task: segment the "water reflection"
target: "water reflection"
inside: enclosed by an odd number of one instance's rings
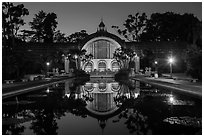
[[[46,135],[63,134],[78,134],[82,133],[87,134],[152,134],[169,134],[169,130],[172,133],[181,133],[177,130],[173,131],[166,129],[161,131],[158,129],[165,127],[162,123],[167,123],[164,119],[173,117],[174,116],[182,117],[183,114],[193,116],[199,118],[201,117],[200,105],[193,101],[168,91],[163,90],[153,87],[150,85],[133,80],[120,82],[117,82],[112,79],[91,79],[89,82],[81,79],[76,79],[72,81],[69,80],[64,83],[59,83],[43,89],[3,100],[3,115],[2,113],[3,134],[36,134],[41,135],[48,134]],[[92,119],[96,121],[102,132],[98,131],[87,130],[87,128],[92,126]],[[71,131],[75,131],[72,126],[74,124],[79,124],[77,131],[72,133]],[[62,125],[68,125],[67,129],[63,130],[64,126]],[[69,118],[69,121],[61,120],[65,118]],[[86,127],[82,128],[82,123],[84,122]],[[121,129],[119,130],[114,126],[118,125]],[[23,103],[16,103],[16,97],[18,101]],[[189,106],[188,108],[178,106]],[[78,118],[77,122],[73,119]],[[193,133],[196,131],[192,130],[190,131]],[[180,124],[184,126],[186,124]]]

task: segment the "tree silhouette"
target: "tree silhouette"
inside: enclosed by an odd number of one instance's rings
[[[34,29],[35,35],[34,33],[33,39],[37,42],[43,42],[48,43],[53,42],[54,33],[58,23],[57,24],[56,18],[57,20],[57,15],[54,13],[48,13],[48,14],[42,10],[37,14],[35,14],[35,17],[34,17],[32,22],[30,22],[31,28],[33,31]]]
[[[25,23],[22,17],[29,14],[29,13],[28,9],[25,8],[23,4],[21,4],[14,6],[13,3],[5,2],[3,2],[2,5],[2,34],[3,40],[12,40],[12,46],[14,46],[15,42],[15,38],[17,37],[19,28],[25,24]]]
[[[54,41],[52,42],[57,43],[63,43],[67,42],[67,40],[64,33],[60,32],[60,30],[56,30],[58,31],[54,32]]]
[[[35,33],[33,37],[34,40],[35,38],[36,42],[41,42],[43,38],[43,26],[44,26],[43,24],[44,20],[46,17],[46,13],[42,10],[37,14],[35,14],[35,18],[33,18],[33,21],[29,23],[31,27],[31,28]]]
[[[199,28],[200,21],[192,14],[187,14],[187,13],[182,15],[171,12],[168,12],[164,13],[155,13],[151,15],[150,19],[148,19],[144,33],[141,36],[141,41],[185,41],[189,43],[194,43],[201,33],[198,31],[201,30],[197,28]]]
[[[152,67],[153,64],[151,63],[153,63],[155,59],[155,55],[152,50],[148,49],[144,49],[142,52],[141,61],[141,68],[144,69],[147,67]]]
[[[112,26],[112,28],[115,28],[119,34],[123,36],[129,41],[134,41],[138,42],[140,41],[140,37],[144,30],[145,30],[147,19],[147,17],[145,13],[139,14],[141,13],[137,13],[134,15],[128,15],[128,19],[126,19],[124,24],[123,24],[125,28],[126,29],[121,30],[118,26]]]
[[[187,68],[187,74],[191,75],[193,78],[197,78],[201,80],[202,78],[202,50],[200,48],[196,47],[191,47],[187,49],[185,55],[185,59],[187,66],[186,64]]]
[[[88,35],[86,31],[87,30],[81,30],[80,32],[76,32],[72,34],[67,37],[68,41],[73,43],[77,43],[82,40],[86,38]]]
[[[57,15],[54,13],[48,13],[44,21],[44,42],[47,43],[53,42],[53,38],[55,29],[56,28],[58,23],[57,24],[56,18],[57,20]]]

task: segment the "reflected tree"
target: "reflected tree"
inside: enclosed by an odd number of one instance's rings
[[[129,129],[129,133],[132,134],[144,135],[147,134],[152,134],[152,132],[148,125],[147,121],[147,117],[143,115],[135,109],[131,108],[130,109],[126,109],[126,110],[119,114],[118,118],[120,119],[124,118],[126,119],[125,124],[128,129]]]

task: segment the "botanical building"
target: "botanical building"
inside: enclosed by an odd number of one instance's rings
[[[129,49],[131,49],[136,52],[136,56],[133,58],[134,64],[134,72],[139,72],[141,64],[141,59],[145,50],[151,50],[156,56],[160,64],[163,62],[165,63],[168,56],[173,53],[178,59],[186,48],[187,43],[180,41],[171,41],[165,42],[167,41],[151,42],[128,42],[124,40],[113,34],[109,33],[106,29],[105,25],[102,20],[98,27],[96,32],[89,35],[83,40],[78,43],[24,43],[20,46],[15,47],[15,52],[19,52],[25,55],[27,59],[31,60],[40,64],[42,64],[43,58],[47,58],[48,62],[50,56],[54,56],[57,52],[68,53],[70,49],[79,49],[83,50],[84,49],[87,51],[86,54],[93,54],[93,59],[88,62],[81,62],[80,64],[81,68],[87,72],[113,72],[118,71],[120,67],[118,62],[114,59],[113,54],[117,48],[123,47]],[[65,58],[64,65],[60,69],[60,70],[64,69],[66,73],[69,73],[71,66],[68,58]],[[52,61],[49,69],[55,68],[57,67],[53,65]]]
[[[99,25],[99,27],[96,33],[91,34],[85,41],[83,47],[81,48],[87,50],[87,54],[91,54],[93,55],[93,59],[90,62],[83,64],[83,69],[86,71],[90,72],[95,70],[100,72],[108,70],[111,71],[116,71],[119,69],[119,65],[117,61],[113,58],[113,54],[116,49],[121,47],[121,45],[123,42],[120,38],[112,34],[108,33],[103,22],[102,21]]]

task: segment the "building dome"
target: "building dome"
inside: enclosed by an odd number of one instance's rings
[[[90,76],[96,75],[99,71],[101,73],[99,74],[113,75],[112,71],[113,72],[115,72],[119,70],[120,68],[114,57],[114,53],[116,49],[120,48],[124,45],[124,41],[117,36],[106,31],[106,27],[103,21],[104,20],[101,20],[98,26],[97,32],[91,34],[85,39],[80,43],[80,47],[82,47],[82,50],[86,50],[86,54],[90,54],[94,57],[91,59],[91,63],[84,62],[82,65],[82,69],[87,72],[89,72]]]

